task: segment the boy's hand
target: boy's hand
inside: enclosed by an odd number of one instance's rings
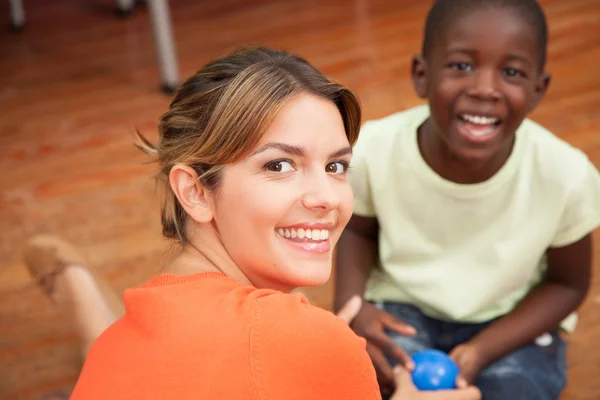
[[[397,388],[390,400],[481,400],[481,393],[476,387],[470,386],[463,389],[453,390],[446,390],[426,392],[419,391],[414,385],[409,372],[405,368],[397,367],[393,370],[395,383]]]
[[[410,371],[414,368],[413,362],[406,352],[396,345],[392,339],[387,335],[384,329],[390,330],[402,335],[412,336],[416,334],[416,329],[400,321],[390,314],[377,308],[368,302],[364,302],[358,314],[351,325],[356,334],[366,339],[367,343],[367,351],[374,365],[380,386],[383,391],[391,391],[394,387],[394,375],[390,365],[385,358],[384,353],[401,364]]]
[[[456,383],[458,388],[464,388],[475,381],[481,370],[484,366],[483,359],[478,349],[473,345],[467,342],[457,346],[451,351],[449,355],[458,365],[460,373]]]

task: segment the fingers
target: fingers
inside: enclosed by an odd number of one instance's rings
[[[460,393],[462,397],[457,397],[457,399],[466,400],[480,400],[482,399],[482,395],[480,391],[477,387],[473,386],[467,387],[469,388],[459,390],[458,392]]]
[[[466,379],[461,375],[459,375],[456,380],[456,387],[459,389],[464,389],[468,387],[469,385]]]
[[[348,324],[352,322],[359,312],[362,306],[362,298],[356,294],[355,296],[351,297],[338,312],[337,316],[343,320]]]
[[[473,386],[469,386],[468,388],[448,391],[438,391],[435,395],[438,397],[434,397],[432,392],[431,400],[437,399],[452,400],[482,400],[482,395],[478,388]]]
[[[412,390],[416,390],[409,371],[404,368],[400,366],[395,366],[393,369],[393,377],[395,384],[396,388],[408,389]]]
[[[410,373],[405,369],[397,365],[393,370],[393,377],[396,387],[396,391],[391,400],[417,399],[422,400],[481,400],[481,392],[475,387],[471,386],[464,389],[452,390],[444,390],[432,392],[424,392],[418,391],[412,380]]]
[[[414,368],[414,363],[409,355],[394,342],[386,333],[382,331],[377,332],[369,335],[368,337],[369,341],[379,348],[384,353],[404,366],[407,370],[412,371]],[[391,369],[390,371],[390,378],[391,376]]]
[[[417,333],[415,328],[397,319],[392,315],[386,312],[382,312],[381,321],[384,327],[401,335],[409,336],[413,336]]]
[[[385,357],[381,350],[375,346],[367,343],[367,351],[371,359],[377,374],[379,384],[382,389],[393,389],[394,385],[394,377],[393,373],[392,368]]]
[[[413,382],[409,372],[405,369],[397,365],[393,370],[393,374],[395,383],[395,391],[393,395],[390,400],[413,400],[422,399],[422,395],[418,391]]]

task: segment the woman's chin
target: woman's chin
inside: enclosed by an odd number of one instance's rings
[[[293,277],[291,277],[294,287],[308,287],[321,286],[327,283],[331,276],[331,266],[323,266],[319,268],[318,266],[311,266],[300,271],[295,272]]]

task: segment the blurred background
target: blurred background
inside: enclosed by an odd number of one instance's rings
[[[365,119],[376,118],[419,104],[409,78],[410,57],[419,50],[424,19],[431,0],[202,0],[141,1],[81,0],[24,0],[12,23],[8,0],[0,8],[0,399],[48,400],[67,399],[81,368],[78,343],[70,325],[29,277],[21,259],[25,239],[36,233],[57,233],[77,244],[97,270],[102,271],[118,292],[140,284],[161,270],[169,255],[169,243],[161,237],[158,197],[152,177],[156,167],[132,145],[135,126],[155,141],[158,117],[166,110],[172,95],[164,91],[189,76],[209,60],[243,44],[258,44],[290,50],[304,57],[329,76],[353,88],[362,99]],[[600,79],[600,0],[542,0],[550,25],[549,70],[554,76],[547,98],[531,117],[587,153],[600,168]],[[600,399],[600,349],[596,347],[600,336],[600,283],[595,278],[592,291],[582,308],[579,329],[569,337],[570,378],[565,400]],[[305,291],[313,303],[325,309],[331,306],[332,285]],[[595,269],[600,268],[600,236],[596,233]]]

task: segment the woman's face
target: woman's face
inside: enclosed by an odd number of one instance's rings
[[[330,278],[333,249],[352,213],[353,203],[352,191],[347,179],[347,170],[351,157],[351,150],[339,111],[332,102],[307,94],[301,94],[288,101],[258,144],[246,158],[225,168],[222,184],[214,201],[214,219],[222,242],[232,259],[256,287],[287,291],[300,286],[321,285]]]

